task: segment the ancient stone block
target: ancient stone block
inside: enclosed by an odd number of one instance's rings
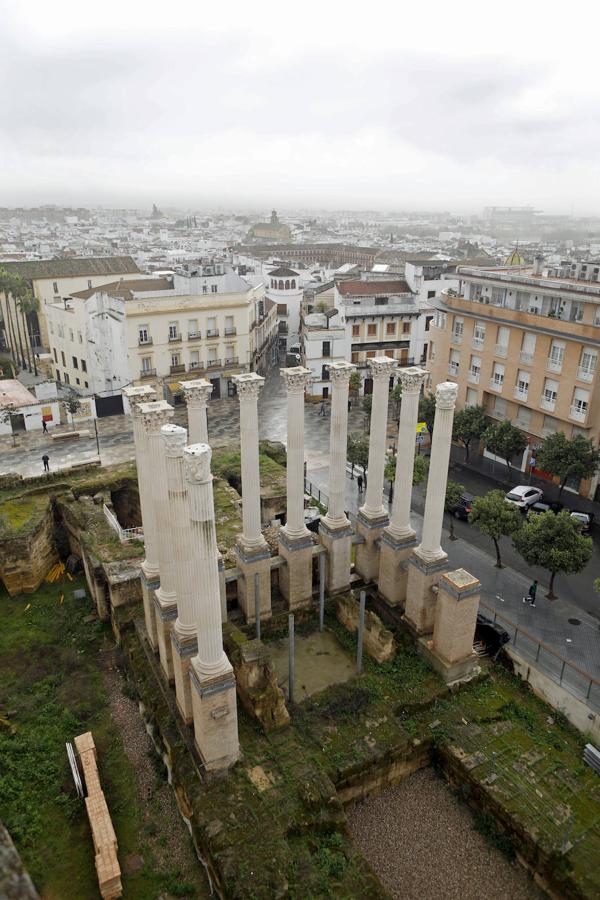
[[[387,629],[376,614],[366,609],[365,614],[364,647],[368,654],[378,662],[385,662],[394,657],[396,645],[392,632]],[[359,604],[351,595],[345,595],[338,598],[337,603],[337,619],[349,632],[353,633],[358,630],[359,616]]]

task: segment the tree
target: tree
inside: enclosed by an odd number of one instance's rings
[[[349,391],[354,395],[358,394],[360,390],[362,383],[362,379],[360,373],[356,370],[354,370],[351,375],[349,381]]]
[[[581,534],[579,526],[571,517],[568,511],[564,510],[557,514],[551,511],[530,516],[513,538],[515,548],[529,565],[541,566],[549,571],[551,575],[547,598],[556,599],[553,591],[555,575],[561,572],[567,574],[580,572],[591,558],[593,546],[592,539]]]
[[[370,432],[370,423],[372,408],[372,395],[365,395],[362,400],[362,407],[366,417],[366,422],[365,420],[367,434]]]
[[[538,467],[560,479],[559,498],[569,477],[582,478],[592,478],[600,464],[600,451],[594,448],[591,440],[579,435],[569,440],[562,431],[546,437],[537,454],[536,463]]]
[[[500,552],[499,542],[502,536],[515,535],[522,526],[523,522],[520,510],[513,505],[506,502],[504,492],[500,490],[492,490],[487,495],[474,499],[468,521],[484,534],[492,539],[496,553],[496,567],[503,568]]]
[[[426,394],[419,400],[418,418],[420,422],[425,422],[430,436],[431,437],[433,433],[435,412],[435,394]]]
[[[347,458],[351,465],[351,478],[354,477],[353,471],[355,465],[361,466],[364,476],[366,473],[366,468],[368,464],[368,453],[369,447],[368,442],[363,435],[357,434],[349,434],[347,440]]]
[[[81,410],[81,402],[77,394],[72,389],[63,401],[66,410],[71,415],[72,421],[72,428],[75,429],[74,416]]]
[[[511,460],[516,454],[523,453],[527,445],[527,440],[519,429],[514,426],[507,420],[489,426],[482,436],[485,446],[491,453],[504,459],[507,465],[509,473],[511,472]]]
[[[426,479],[428,472],[428,461],[425,457],[415,454],[413,466],[413,475],[412,482],[413,486],[420,484]],[[392,454],[387,454],[384,472],[384,478],[390,482],[390,499],[392,498],[393,492],[393,486],[395,482],[396,456]]]
[[[402,382],[399,380],[394,387],[390,395],[390,399],[394,405],[394,418],[399,421],[402,396]]]
[[[38,375],[37,368],[36,356],[33,344],[31,330],[31,314],[35,312],[39,309],[39,301],[32,293],[28,286],[24,281],[24,288],[21,293],[17,296],[17,304],[22,317],[27,339],[27,352],[29,364],[29,369],[31,372],[31,357],[33,357],[33,362],[34,374]]]
[[[451,515],[449,536],[450,540],[455,540],[454,527],[454,510],[459,502],[461,497],[465,490],[465,486],[459,483],[449,480],[447,483],[445,498],[445,510]]]
[[[414,456],[413,480],[412,478],[413,485],[418,485],[425,481],[428,475],[429,463],[428,459],[425,457],[418,454]]]
[[[469,406],[460,410],[455,414],[453,426],[453,439],[461,442],[465,448],[465,459],[468,463],[470,446],[471,442],[475,439],[480,439],[488,427],[488,423],[482,406]]]

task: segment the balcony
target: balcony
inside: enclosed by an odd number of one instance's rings
[[[583,407],[572,405],[570,408],[569,418],[582,423],[586,421],[588,410],[587,406]]]
[[[463,340],[463,336],[462,332],[460,333],[452,332],[451,335],[451,342],[457,344],[462,344]]]
[[[595,370],[579,366],[577,370],[577,379],[589,383],[593,381]]]
[[[502,358],[507,358],[508,349],[507,345],[503,344],[495,344],[495,355]]]
[[[149,369],[142,369],[140,372],[140,378],[145,378],[156,377],[156,370],[157,369],[153,368],[152,369],[148,368]]]
[[[550,412],[554,411],[556,402],[556,398],[552,398],[542,395],[540,402],[540,406],[543,410],[550,411]]]
[[[207,360],[207,368],[209,369],[213,369],[221,367],[221,361],[222,360],[218,359]]]
[[[521,362],[527,365],[532,365],[533,361],[533,354],[525,351],[520,351],[519,357]]]
[[[219,329],[208,329],[206,332],[206,337],[209,338],[219,337]]]
[[[180,374],[185,372],[186,368],[184,364],[179,364],[175,365],[171,365],[170,368],[170,374]]]
[[[189,365],[189,371],[193,371],[197,370],[204,369],[204,362],[202,361],[197,361],[195,362],[191,362]]]
[[[178,334],[169,334],[168,341],[170,343],[175,343],[180,342],[182,341],[182,337],[181,333],[176,333]]]
[[[138,346],[149,346],[153,344],[153,340],[151,336],[147,336],[145,337],[138,337]]]
[[[230,326],[232,327],[227,327],[224,329],[224,333],[226,336],[235,335],[236,335],[238,329],[234,326]]]
[[[224,358],[224,365],[238,365],[239,363],[239,358],[237,357],[232,357],[228,358]]]
[[[189,341],[201,340],[201,332],[197,331],[192,331],[194,332],[188,332],[187,337]]]
[[[527,401],[528,397],[528,389],[522,389],[517,386],[514,389],[513,394],[514,398],[519,401]]]
[[[503,389],[503,380],[497,380],[491,377],[489,384],[490,389],[500,393]]]
[[[557,360],[549,357],[546,362],[546,370],[550,372],[556,373],[560,373],[562,370],[562,360]]]
[[[480,378],[480,371],[470,370],[468,374],[468,381],[474,384],[479,384]]]
[[[453,376],[457,376],[459,369],[459,365],[456,363],[449,363],[447,371],[449,375]]]
[[[478,349],[482,349],[484,346],[484,338],[473,337],[471,343],[472,348],[478,350]]]

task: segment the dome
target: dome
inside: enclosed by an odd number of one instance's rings
[[[504,266],[521,266],[525,265],[525,259],[520,253],[518,249],[518,243],[514,249],[504,262]]]

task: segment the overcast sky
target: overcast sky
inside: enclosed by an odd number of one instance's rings
[[[113,205],[252,206],[395,209],[413,207],[467,211],[493,204],[531,204],[548,211],[600,214],[600,80],[597,64],[600,16],[594,3],[527,0],[395,3],[320,0],[239,2],[103,0],[94,4],[75,0],[1,0],[0,76],[2,109],[0,137],[0,205],[45,202]]]

